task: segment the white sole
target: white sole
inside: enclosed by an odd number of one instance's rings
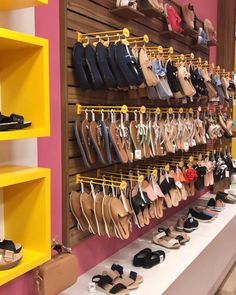
[[[198,229],[198,227],[195,227],[190,229],[184,228],[183,230],[189,233],[193,231]]]

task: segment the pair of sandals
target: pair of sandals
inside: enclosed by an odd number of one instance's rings
[[[100,236],[106,235],[110,238],[115,237],[119,238],[123,240],[129,238],[130,234],[131,219],[133,214],[132,208],[130,207],[128,199],[123,195],[119,198],[108,192],[103,191],[103,192],[96,190],[92,187],[91,192],[83,190],[79,192],[73,191],[70,195],[70,207],[75,218],[76,218],[78,225],[78,229],[84,231],[88,231],[93,234],[97,234]]]
[[[130,203],[134,213],[134,221],[136,225],[140,228],[142,228],[146,225],[150,225],[150,220],[153,218],[159,219],[163,217],[163,206],[164,196],[157,182],[157,178],[152,176],[150,180],[145,180],[140,184],[136,184],[130,191]]]
[[[159,228],[158,230],[158,234],[154,235],[153,239],[153,243],[155,243],[155,244],[163,247],[169,249],[179,249],[181,245],[183,245],[191,240],[190,239],[190,238],[186,233],[182,232],[176,232],[173,227],[168,227],[170,228]]]
[[[142,267],[146,269],[149,269],[161,263],[165,260],[166,255],[164,251],[162,250],[153,251],[149,248],[145,248],[137,253],[138,254],[134,255],[133,261],[133,265],[136,267]]]
[[[132,271],[125,273],[123,269],[123,267],[118,264],[114,264],[111,266],[111,270],[107,270],[103,271],[103,273],[99,275],[95,275],[92,279],[92,280],[96,285],[96,289],[106,294],[111,294],[128,295],[130,290],[134,290],[138,288],[139,288],[139,286],[143,281],[143,277],[137,273],[133,271]]]
[[[0,113],[0,131],[7,131],[23,129],[31,126],[32,124],[32,122],[26,122],[24,121],[24,117],[20,115],[15,114],[11,114],[9,117],[4,115]]]
[[[23,256],[20,252],[22,249],[22,245],[17,243],[15,243],[11,240],[7,240],[5,239],[1,241],[0,242],[0,271],[2,271],[10,269],[18,265],[22,259],[24,257]]]

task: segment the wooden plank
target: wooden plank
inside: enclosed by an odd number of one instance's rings
[[[75,139],[73,123],[76,119],[81,119],[76,113],[76,104],[80,103],[84,105],[121,105],[125,104],[130,105],[143,105],[152,107],[161,106],[166,106],[166,102],[154,101],[147,98],[146,91],[125,91],[91,90],[82,90],[78,88],[73,70],[72,55],[72,49],[77,39],[77,31],[84,33],[95,31],[103,31],[116,29],[129,28],[132,36],[141,36],[148,33],[151,41],[150,44],[160,44],[165,47],[173,46],[176,53],[187,53],[191,52],[191,46],[195,44],[195,39],[190,36],[186,36],[180,41],[169,38],[161,37],[160,32],[165,31],[167,27],[165,19],[158,19],[145,17],[136,20],[132,19],[126,19],[121,16],[117,16],[111,13],[110,9],[114,8],[115,4],[114,0],[92,0],[88,1],[74,0],[62,0],[61,13],[62,57],[62,63],[61,67],[62,75],[62,95],[63,99],[62,106],[63,124],[62,122],[63,172],[63,240],[66,245],[73,246],[90,236],[90,234],[78,231],[76,227],[76,221],[72,215],[69,206],[69,194],[72,190],[76,190],[80,187],[76,182],[75,174],[80,173],[84,173],[87,175],[96,175],[96,168],[105,168],[111,171],[114,166],[105,166],[99,163],[95,165],[90,169],[85,166]],[[172,104],[177,107],[182,106],[182,101],[172,100]],[[179,14],[181,7],[170,0],[166,2],[173,4],[177,10]],[[198,51],[196,55],[205,58],[209,56]],[[200,103],[196,101],[193,103],[189,103],[185,106],[194,106]],[[202,22],[197,21],[200,26]]]

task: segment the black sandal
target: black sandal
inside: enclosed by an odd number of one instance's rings
[[[20,115],[15,114],[11,114],[9,117],[5,116],[0,113],[0,131],[5,131],[17,129],[23,129],[28,127],[31,126],[32,122],[26,122],[24,121],[24,117]]]
[[[126,286],[120,283],[113,285],[112,282],[112,278],[108,275],[97,275],[92,278],[92,282],[96,283],[96,288],[100,291],[107,294],[113,294],[128,295],[129,293],[129,292]]]
[[[4,238],[4,240],[0,242],[0,249],[2,250],[6,250],[11,251],[15,253],[19,253],[21,251],[22,247],[22,245],[18,243],[15,243],[11,240],[5,240]]]

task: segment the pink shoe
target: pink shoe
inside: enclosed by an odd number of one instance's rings
[[[165,9],[165,14],[168,25],[169,30],[181,33],[183,31],[181,25],[182,20],[176,11],[171,5],[167,4],[165,4],[164,11]]]

